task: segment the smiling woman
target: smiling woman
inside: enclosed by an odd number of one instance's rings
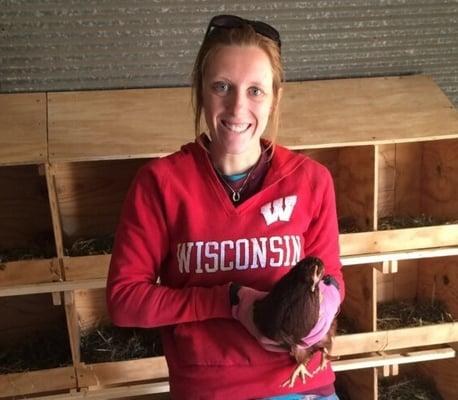
[[[171,396],[175,399],[229,399],[236,400],[263,399],[275,396],[294,396],[299,399],[334,399],[334,375],[329,364],[318,368],[321,358],[318,353],[308,361],[309,369],[318,371],[305,380],[295,382],[290,386],[282,385],[297,365],[288,351],[278,352],[266,350],[258,340],[249,311],[241,320],[235,310],[239,307],[250,311],[253,299],[262,298],[301,259],[307,256],[319,257],[323,262],[326,275],[332,275],[337,282],[343,300],[344,287],[339,256],[337,222],[333,185],[329,172],[320,164],[275,144],[283,77],[280,34],[273,27],[263,22],[247,20],[236,16],[220,15],[210,21],[193,69],[193,100],[195,112],[195,140],[170,156],[152,161],[140,170],[126,198],[115,239],[107,285],[108,310],[114,323],[121,326],[161,327],[163,345],[169,368]],[[238,296],[239,291],[253,293],[247,297]]]

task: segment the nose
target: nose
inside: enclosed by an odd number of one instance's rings
[[[237,113],[245,108],[247,100],[246,95],[242,92],[244,91],[237,90],[233,90],[228,98],[227,108],[233,115],[237,115]]]

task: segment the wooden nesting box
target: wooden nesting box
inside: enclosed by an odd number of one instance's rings
[[[434,378],[444,399],[456,399],[458,388],[446,383],[457,379],[458,363],[455,354],[458,338],[457,322],[382,330],[376,326],[381,303],[390,300],[442,300],[454,318],[458,318],[457,300],[458,214],[458,115],[452,104],[428,76],[407,76],[286,83],[284,90],[279,143],[316,159],[328,167],[334,179],[341,234],[340,242],[348,293],[341,314],[351,321],[356,331],[338,335],[333,351],[339,383],[353,399],[377,400],[379,374],[394,375],[400,370],[417,370]],[[5,242],[26,247],[34,236],[46,229],[52,233],[56,251],[50,259],[28,261],[30,272],[32,263],[40,263],[40,273],[26,273],[22,266],[10,265],[0,271],[0,293],[9,307],[13,307],[13,299],[31,295],[52,298],[56,309],[64,310],[72,359],[63,387],[53,388],[54,374],[47,370],[37,371],[45,386],[38,389],[28,387],[20,392],[10,382],[11,374],[0,377],[0,398],[19,394],[39,398],[54,392],[53,398],[94,396],[107,399],[168,392],[167,369],[163,356],[96,364],[85,363],[81,356],[80,339],[87,330],[110,322],[106,312],[104,289],[110,254],[73,255],[71,248],[78,239],[92,240],[113,234],[125,194],[138,168],[152,158],[169,154],[194,138],[189,88],[52,93],[24,96],[36,109],[37,121],[47,128],[43,150],[37,153],[30,137],[35,137],[37,125],[20,116],[20,110],[29,108],[18,105],[16,95],[0,95],[0,121],[9,121],[10,130],[0,130],[0,142],[9,143],[10,151],[0,151],[0,179],[8,189],[0,198],[7,206],[13,194],[24,203],[24,211],[0,210],[0,236]],[[26,143],[23,150],[9,135],[13,131],[23,132],[18,137]],[[0,322],[0,335],[6,335],[8,327]],[[41,217],[29,224],[30,211]],[[21,188],[13,188],[18,178],[23,176]],[[16,222],[8,217],[17,214]]]

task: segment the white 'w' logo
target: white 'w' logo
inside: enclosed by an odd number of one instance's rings
[[[277,199],[272,202],[270,202],[261,207],[261,212],[265,219],[267,225],[271,224],[278,221],[289,221],[293,210],[297,200],[297,195],[293,195],[283,198]]]

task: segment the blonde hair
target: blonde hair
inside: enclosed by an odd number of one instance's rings
[[[274,145],[278,133],[279,117],[279,109],[280,91],[284,77],[284,73],[281,58],[280,49],[276,42],[256,32],[252,26],[247,24],[240,27],[234,28],[214,28],[210,35],[205,37],[197,55],[192,74],[192,101],[194,112],[194,123],[196,139],[201,135],[201,119],[203,104],[203,79],[210,59],[217,51],[223,47],[230,46],[256,46],[263,50],[269,58],[271,64],[273,76],[273,103],[266,131],[268,131],[268,138]]]

